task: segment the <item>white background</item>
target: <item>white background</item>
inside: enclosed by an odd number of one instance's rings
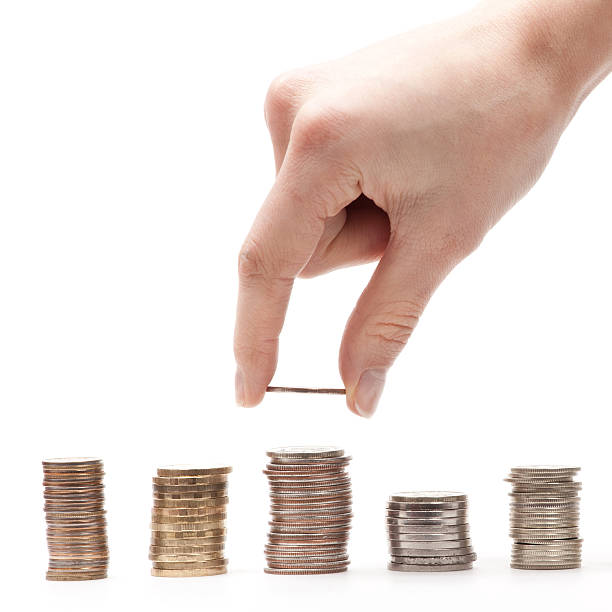
[[[399,608],[524,609],[606,609],[612,566],[610,459],[610,350],[612,330],[610,282],[612,79],[602,84],[581,108],[538,186],[489,234],[479,251],[456,269],[433,298],[410,344],[392,371],[378,413],[370,422],[351,415],[340,398],[274,396],[252,411],[234,407],[232,342],[238,248],[273,180],[273,160],[261,109],[268,83],[280,71],[344,54],[376,40],[455,13],[471,3],[455,0],[420,2],[337,0],[231,2],[181,1],[38,2],[5,0],[0,5],[0,405],[3,413],[1,455],[2,595],[16,597],[15,610],[30,604],[43,610],[144,609],[394,609]],[[287,578],[263,575],[268,498],[263,470],[266,449],[276,444],[337,443],[353,455],[354,518],[350,572],[340,576]],[[232,463],[228,535],[229,575],[213,578],[172,580],[151,578],[147,556],[152,474],[161,463]],[[111,559],[109,580],[90,583],[47,583],[44,578],[47,560],[40,463],[43,456],[100,455],[105,461]],[[560,573],[510,571],[506,472],[523,463],[575,463],[582,466],[584,569]],[[480,557],[471,573],[399,576],[386,570],[384,502],[393,490],[451,488],[469,494],[473,543]],[[278,385],[338,385],[337,354],[344,323],[372,268],[368,266],[297,283],[281,341]]]

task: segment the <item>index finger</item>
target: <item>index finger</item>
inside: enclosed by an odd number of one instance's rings
[[[353,192],[343,194],[328,186],[338,183],[329,179],[329,166],[313,163],[284,163],[272,189],[258,214],[239,256],[239,289],[237,315],[234,340],[234,351],[237,363],[236,382],[236,402],[244,406],[253,406],[260,402],[276,368],[278,352],[278,338],[284,322],[287,307],[294,281],[311,257],[323,232],[328,209],[346,205],[355,197]]]

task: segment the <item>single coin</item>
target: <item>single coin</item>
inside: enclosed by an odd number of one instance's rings
[[[198,546],[150,546],[150,553],[154,555],[179,555],[183,554],[187,555],[196,554],[203,554],[211,552],[220,552],[224,550],[224,542],[219,542],[221,543]]]
[[[68,465],[72,466],[79,465],[85,465],[100,464],[102,463],[102,459],[95,457],[65,457],[63,458],[47,458],[42,461],[43,466],[51,466],[58,470],[61,466]]]
[[[232,466],[218,466],[203,468],[192,465],[170,465],[157,468],[157,477],[179,477],[210,476],[220,474],[228,474],[232,472]]]
[[[456,556],[468,555],[474,552],[471,546],[463,548],[447,549],[431,549],[419,547],[420,548],[410,548],[394,546],[392,542],[390,549],[391,556],[402,556],[425,557]]]
[[[227,566],[212,568],[186,569],[163,569],[151,568],[151,576],[162,577],[197,577],[221,575],[227,573]]]
[[[176,477],[154,476],[152,479],[153,484],[164,486],[192,486],[196,485],[209,486],[227,486],[229,479],[229,474],[214,474],[216,475],[200,476],[180,476]]]
[[[153,491],[156,493],[176,493],[174,494],[183,493],[208,493],[223,490],[227,490],[227,485],[223,483],[217,484],[206,484],[184,485],[165,485],[153,484]]]
[[[161,516],[153,513],[152,519],[153,523],[159,524],[180,525],[185,525],[187,524],[196,526],[209,524],[208,523],[226,519],[227,517],[225,512],[216,512],[218,513],[208,515],[188,516]]]
[[[393,515],[388,515],[393,517],[411,519],[409,518],[426,519],[453,518],[463,517],[467,516],[467,510],[452,510],[430,511],[417,511],[395,510]]]
[[[280,447],[269,450],[265,453],[272,458],[297,459],[315,459],[338,458],[344,456],[344,450],[338,447],[330,446],[291,446],[287,447]]]
[[[346,473],[346,463],[329,463],[304,464],[300,464],[268,463],[266,466],[266,473],[278,474],[279,475],[313,474],[330,473]]]
[[[326,574],[339,573],[347,571],[347,566],[342,566],[337,568],[321,568],[299,569],[290,569],[264,568],[264,572],[268,574],[279,575],[307,575]]]
[[[346,390],[343,388],[314,388],[292,387],[268,386],[265,392],[290,393],[313,394],[346,395]]]
[[[225,540],[225,536],[217,536],[201,538],[170,538],[165,537],[157,538],[152,535],[151,544],[151,550],[154,548],[191,548],[206,547],[213,544],[223,544]]]
[[[346,465],[351,461],[352,457],[350,456],[344,456],[340,457],[319,459],[303,459],[279,457],[271,458],[269,465],[287,465],[304,467],[308,466],[333,465]]]
[[[179,562],[161,562],[153,561],[153,568],[164,570],[189,570],[226,567],[227,563],[227,559],[214,559],[209,561]]]
[[[392,553],[392,557],[391,558],[394,563],[403,564],[430,565],[451,565],[469,563],[476,561],[477,556],[473,551],[469,553],[461,555],[445,555],[439,556],[419,557]]]
[[[464,533],[469,532],[469,524],[457,525],[443,526],[411,525],[412,521],[401,519],[387,519],[387,526],[405,530],[405,533],[441,535],[451,535],[455,536],[460,533]]]
[[[456,571],[472,569],[472,563],[449,565],[431,565],[399,564],[392,562],[388,562],[388,570],[403,572],[433,572]]]
[[[223,559],[224,555],[223,551],[193,554],[159,554],[149,553],[149,559],[158,562],[196,562],[200,563],[215,560]]]
[[[210,501],[213,499],[199,499],[195,498],[183,499],[154,499],[153,501],[155,509],[162,508],[200,508],[211,507]]]
[[[472,545],[470,538],[458,540],[426,541],[416,541],[412,540],[412,534],[389,534],[389,541],[396,546],[401,542],[403,546],[409,546],[415,548],[436,550],[445,549],[466,548]]]
[[[451,491],[412,491],[408,492],[402,492],[391,495],[389,500],[392,502],[404,502],[409,503],[414,502],[421,503],[444,502],[457,502],[461,501],[466,502],[468,497],[465,494]]]
[[[152,513],[156,516],[173,517],[177,518],[186,517],[191,517],[206,516],[218,513],[220,510],[218,506],[210,506],[191,508],[159,508],[154,506],[152,509]]]
[[[275,562],[269,559],[267,561],[269,568],[274,569],[318,569],[320,568],[324,569],[346,567],[351,563],[348,561],[327,561],[322,563],[320,562],[309,562],[303,561],[299,563],[295,563]]]
[[[170,493],[155,492],[153,498],[154,505],[158,505],[157,501],[198,501],[200,507],[207,506],[214,506],[225,505],[229,502],[229,497],[212,497],[207,493],[202,492],[200,493],[197,492]]]
[[[102,572],[98,574],[86,575],[56,575],[47,573],[46,580],[51,581],[77,581],[92,580],[103,579],[107,578],[107,572]]]
[[[399,518],[404,519],[402,525],[439,527],[456,526],[468,525],[467,516],[452,518],[422,519],[415,518],[411,519],[405,519],[401,516],[397,516],[395,512],[389,513],[391,518]]]
[[[395,534],[399,533],[404,537],[404,541],[418,542],[437,541],[458,541],[456,540],[459,536],[464,540],[469,538],[469,531],[467,530],[459,534],[435,534],[417,533],[417,534],[394,531],[389,531],[390,534]]]
[[[577,569],[581,567],[581,563],[567,564],[562,563],[556,564],[539,565],[529,564],[522,564],[515,562],[510,563],[510,567],[514,569],[535,570],[552,570],[573,569]]]

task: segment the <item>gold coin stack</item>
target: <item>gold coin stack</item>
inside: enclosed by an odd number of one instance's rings
[[[227,560],[224,556],[228,474],[232,471],[232,467],[199,468],[195,466],[168,466],[159,468],[153,482],[152,538],[149,557],[153,562],[152,575],[163,577],[187,577],[219,575],[227,572]]]
[[[106,578],[109,558],[104,505],[103,464],[100,459],[85,457],[59,458],[43,460],[43,480],[49,556],[49,566],[46,576],[47,580],[56,581],[88,580]]]

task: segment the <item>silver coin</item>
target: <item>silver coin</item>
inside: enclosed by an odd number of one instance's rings
[[[417,542],[438,541],[455,541],[459,538],[464,540],[469,538],[469,529],[462,533],[448,534],[439,534],[417,533],[418,534],[394,531],[388,530],[392,537],[395,534],[401,534],[403,537],[403,541]]]
[[[467,502],[452,502],[436,504],[415,504],[404,502],[389,501],[386,505],[387,509],[391,510],[411,512],[417,511],[432,512],[436,512],[447,511],[452,512],[467,511]]]
[[[467,513],[464,511],[430,511],[426,512],[414,511],[399,511],[399,510],[387,515],[393,518],[416,519],[444,519],[448,518],[455,519],[461,517],[467,517]]]
[[[289,446],[287,447],[280,447],[272,449],[266,452],[269,457],[274,458],[305,459],[315,459],[336,458],[344,456],[344,450],[338,447],[332,446]]]
[[[473,569],[472,563],[451,565],[411,565],[399,564],[392,562],[388,562],[388,569],[392,571],[407,572],[437,572],[456,571]]]
[[[415,502],[420,503],[443,502],[457,502],[461,501],[465,502],[468,498],[465,494],[452,491],[412,491],[408,492],[402,492],[391,495],[390,498],[391,502]]]
[[[434,550],[442,550],[460,548],[465,548],[471,546],[471,539],[467,538],[460,540],[425,541],[412,541],[412,534],[390,534],[389,539],[392,545],[398,547],[398,546]]]
[[[389,551],[392,556],[406,557],[441,558],[470,555],[474,553],[472,546],[464,548],[458,549],[435,550],[427,549],[406,548],[390,547]]]

